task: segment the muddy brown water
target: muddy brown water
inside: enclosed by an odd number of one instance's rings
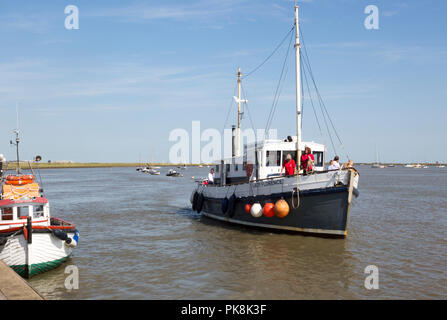
[[[360,197],[354,201],[349,220],[348,237],[344,239],[329,239],[264,231],[231,225],[206,218],[190,210],[189,198],[194,185],[192,177],[206,177],[209,168],[189,168],[183,171],[184,177],[165,177],[168,168],[162,168],[160,177],[137,172],[132,168],[61,169],[40,171],[46,195],[50,202],[52,215],[75,223],[80,232],[80,242],[71,259],[59,268],[28,280],[47,299],[447,299],[447,168],[416,169],[400,167],[381,169],[360,166]],[[367,265],[376,265],[379,271],[379,290],[367,290],[364,285]],[[66,290],[67,266],[75,265],[79,272],[79,289]]]

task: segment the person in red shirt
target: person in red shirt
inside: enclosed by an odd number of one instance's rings
[[[305,151],[301,156],[301,167],[303,170],[304,174],[308,174],[308,173],[313,171],[313,167],[315,160],[310,148],[307,146],[305,147]]]
[[[291,176],[296,174],[296,164],[291,155],[289,153],[286,158],[286,160],[282,167],[280,175],[281,173],[281,176],[283,171],[285,168],[285,176]]]

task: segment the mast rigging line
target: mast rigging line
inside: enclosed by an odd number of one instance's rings
[[[269,114],[266,127],[265,129],[266,133],[270,129],[274,114],[276,110],[282,90],[282,83],[285,79],[287,75],[289,69],[285,66],[288,65],[288,59],[292,42],[293,40],[293,33],[291,33],[291,35],[290,39],[285,58],[283,64],[280,76],[275,93],[270,113]],[[284,73],[285,70],[285,75]]]
[[[323,100],[316,84],[315,78],[314,78],[307,52],[307,49],[305,45],[304,39],[301,29],[300,31],[300,37],[301,37],[304,50],[303,49],[305,56],[303,60],[303,61],[307,67],[317,95],[323,115],[324,115],[323,110],[327,113],[326,114],[329,120],[333,130],[340,144],[340,145],[345,152],[348,160],[349,159],[350,159],[349,155],[344,147],[344,146],[341,140],[329,114]],[[332,140],[331,136],[329,133],[329,137],[331,138],[331,142]],[[335,148],[334,147],[334,152],[336,152]]]
[[[321,134],[324,141],[325,146],[326,145],[326,141],[325,140],[321,129],[316,111],[314,107],[313,100],[306,73],[306,66],[307,67],[305,59],[300,57],[303,63],[301,65],[301,73],[304,77],[306,85],[308,90],[309,96],[314,112],[316,120],[320,130],[320,134]],[[324,112],[320,102],[320,108],[324,123],[325,123],[326,128],[329,138],[330,139],[333,151],[336,155],[337,152],[330,131]],[[303,101],[304,99],[304,93],[303,95]],[[308,72],[310,73],[310,71],[307,71]],[[304,88],[304,86],[301,87]]]
[[[304,69],[304,64],[301,64],[302,74],[303,76],[304,74],[304,81],[302,81],[306,83],[307,90],[309,97],[309,98],[314,114],[319,130],[321,137],[323,140],[323,142],[326,146],[326,143],[322,129],[319,121],[318,118],[310,88],[308,79]],[[303,95],[302,114],[304,118],[304,85],[303,87]]]
[[[233,97],[232,96],[231,98],[229,108],[227,114],[226,119],[224,123],[223,131],[224,131],[228,121],[230,113],[231,113],[232,108],[234,101]],[[236,94],[237,84],[236,84],[234,88],[233,96]]]
[[[277,46],[267,58],[263,60],[260,64],[249,72],[242,76],[241,79],[245,79],[246,78],[255,72],[265,64],[276,52],[282,45],[289,35],[294,29],[294,25],[287,33],[281,41]]]

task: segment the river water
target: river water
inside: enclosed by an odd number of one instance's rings
[[[48,299],[447,299],[447,168],[416,169],[400,167],[381,169],[360,166],[360,197],[355,200],[349,216],[348,238],[344,239],[329,239],[290,234],[274,233],[226,224],[203,217],[190,209],[189,197],[194,186],[193,177],[206,177],[209,168],[189,168],[183,171],[184,177],[165,177],[167,168],[162,168],[160,177],[136,172],[134,168],[58,169],[40,171],[46,195],[50,202],[52,215],[75,223],[80,232],[80,242],[71,259],[59,268],[32,278],[29,283]],[[365,269],[369,264],[378,267],[379,290],[365,289]],[[64,285],[67,275],[64,271],[68,265],[77,266],[79,273],[79,289],[67,290]]]

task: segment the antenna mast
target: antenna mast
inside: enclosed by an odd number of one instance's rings
[[[236,156],[239,157],[240,157],[241,153],[241,78],[242,74],[239,66],[237,75],[238,77],[238,101],[237,99],[238,105],[238,119],[237,134],[238,138],[237,143],[237,152]]]
[[[18,103],[16,103],[16,113],[17,119],[16,117],[17,123],[17,128],[12,132],[14,132],[16,136],[15,143],[12,141],[9,143],[16,146],[17,164],[17,174],[19,174],[21,173],[19,155],[19,144],[20,140],[19,135],[19,120],[18,107]]]

